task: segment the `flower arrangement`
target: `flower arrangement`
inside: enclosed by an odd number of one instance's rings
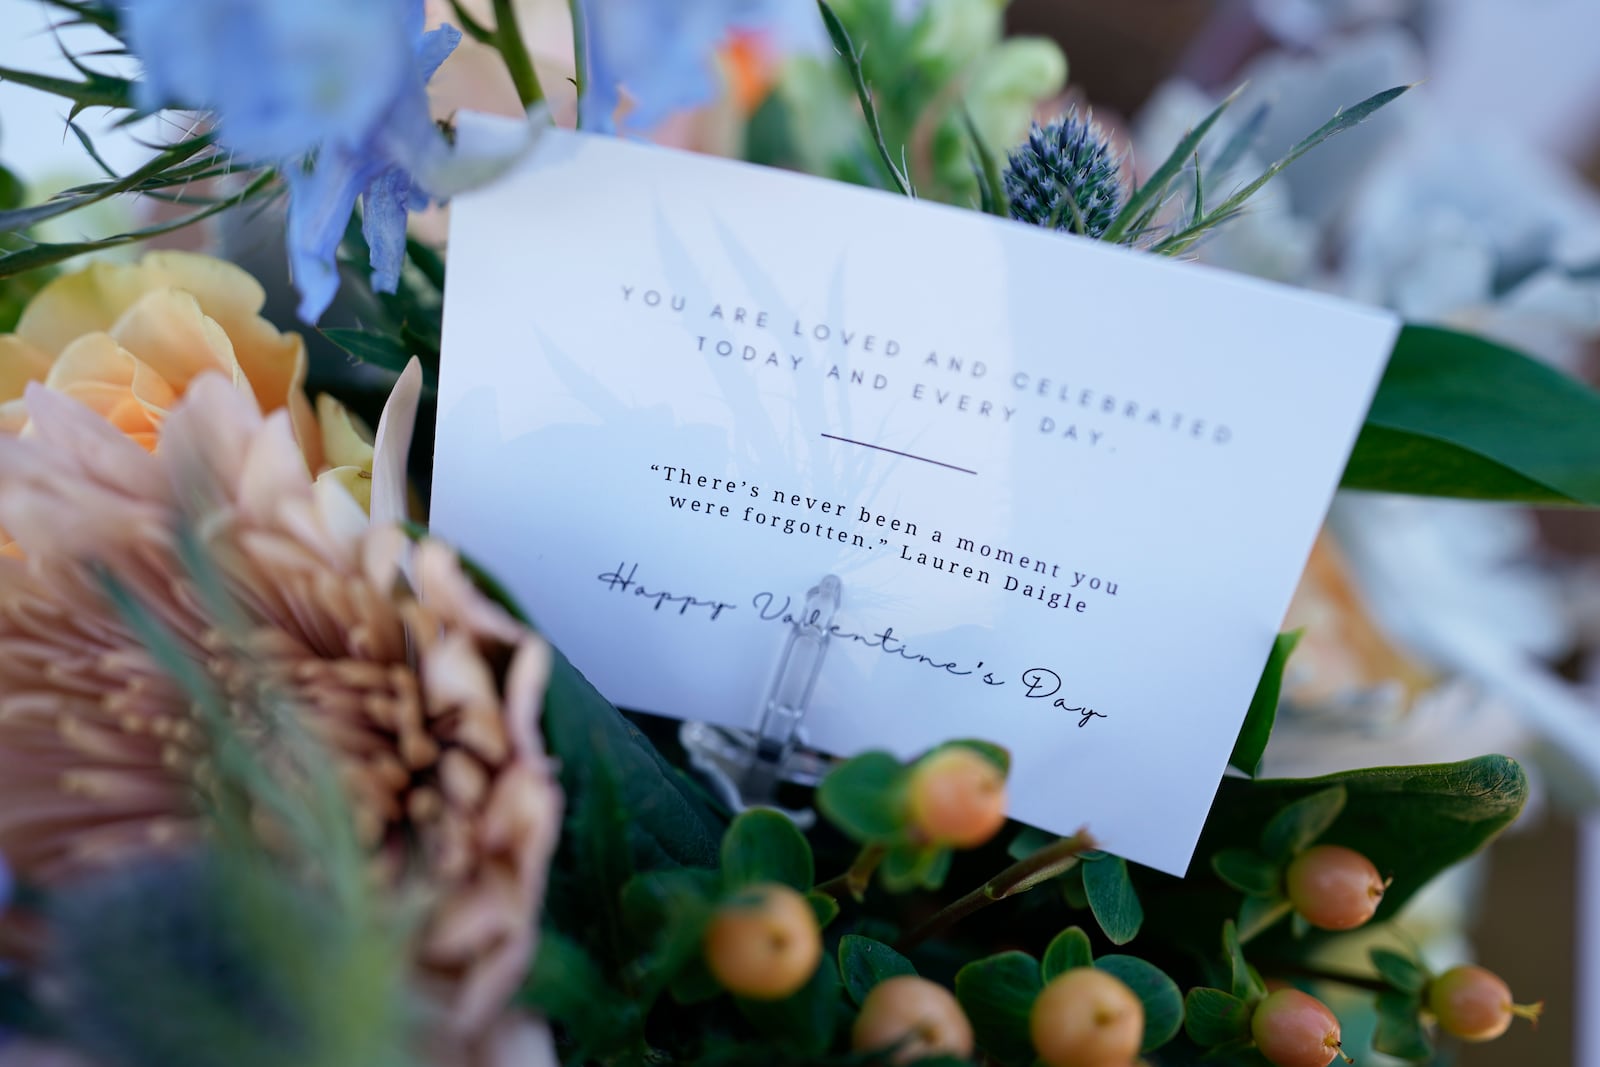
[[[1260,122],[1223,125],[1224,99],[1139,181],[1122,146],[1082,109],[1029,125],[1065,82],[1065,61],[1049,42],[1001,39],[997,4],[933,0],[911,12],[888,0],[821,2],[810,27],[824,46],[790,55],[762,3],[572,0],[571,93],[534,54],[518,3],[451,0],[447,23],[429,29],[421,0],[47,1],[66,23],[96,27],[139,62],[140,78],[112,75],[75,56],[76,79],[0,71],[82,108],[192,115],[146,165],[0,212],[0,584],[0,1064],[52,1053],[91,1065],[981,1063],[1089,1067],[1206,1062],[1312,1067],[1377,1051],[1422,1063],[1450,1042],[1488,1040],[1537,1013],[1483,966],[1434,971],[1415,953],[1376,944],[1360,969],[1327,963],[1514,821],[1528,793],[1522,768],[1505,756],[1278,781],[1256,775],[1298,633],[1277,641],[1187,879],[1140,869],[1098,848],[1093,826],[1062,839],[1005,821],[1008,753],[979,739],[956,739],[908,762],[874,751],[835,763],[804,803],[822,815],[807,831],[776,809],[730,810],[695,781],[672,731],[609,705],[485,573],[417,522],[410,489],[429,475],[411,440],[430,420],[448,256],[408,229],[408,216],[496,175],[514,156],[470,157],[430,109],[428,83],[463,39],[497,57],[535,135],[554,111],[598,132],[647,135],[690,108],[732,116],[741,155],[1169,256],[1188,253],[1293,162],[1401,96],[1403,87],[1351,104],[1250,180],[1233,179]],[[1600,507],[1600,397],[1508,348],[1449,330],[1407,326],[1343,482],[1349,489]],[[343,285],[360,319],[305,340],[264,318],[263,286],[225,260],[177,250],[67,265],[279,197],[300,319],[322,322]],[[164,204],[163,220],[97,240],[47,241],[39,227],[107,199],[134,195]]]

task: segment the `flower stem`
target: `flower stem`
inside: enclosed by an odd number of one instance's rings
[[[1096,848],[1097,844],[1085,828],[1070,837],[1062,838],[1005,869],[978,888],[941,910],[921,925],[907,933],[895,944],[902,952],[943,931],[956,922],[995,902],[1027,891],[1067,871],[1078,862],[1080,854]]]
[[[842,899],[842,893],[847,893],[858,902],[862,900],[873,875],[887,852],[887,847],[880,843],[869,843],[863,847],[847,871],[815,887],[817,891],[831,896],[837,900]]]
[[[544,98],[531,58],[520,30],[515,9],[515,0],[492,0],[495,20],[492,43],[503,59],[524,109],[530,108]]]
[[[588,28],[587,15],[582,0],[569,0],[574,50],[574,84],[579,102],[579,128],[585,126],[584,101],[589,82]]]
[[[1381,977],[1360,975],[1347,972],[1316,967],[1296,962],[1267,960],[1256,962],[1257,969],[1263,973],[1286,978],[1297,978],[1315,981],[1324,981],[1379,993],[1390,991],[1394,988]]]

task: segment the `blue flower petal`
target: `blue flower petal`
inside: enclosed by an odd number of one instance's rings
[[[767,0],[581,0],[588,31],[588,87],[580,104],[584,127],[601,132],[615,132],[614,116],[625,90],[631,108],[621,122],[625,131],[647,131],[677,111],[706,104],[714,98],[718,84],[714,66],[716,50],[734,27],[762,22]]]
[[[359,194],[382,172],[382,166],[336,149],[324,150],[311,171],[299,167],[285,174],[290,188],[287,241],[293,283],[302,296],[297,314],[306,322],[315,323],[331,303],[339,285],[336,255]]]
[[[374,291],[389,293],[396,291],[406,252],[407,217],[413,186],[410,176],[398,168],[391,168],[372,181],[363,196],[363,233],[370,248],[371,283]]]

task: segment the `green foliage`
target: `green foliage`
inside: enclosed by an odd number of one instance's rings
[[[1094,961],[1089,938],[1081,928],[1074,926],[1066,929],[1052,939],[1041,961],[1041,974],[1043,981],[1047,983],[1068,970],[1092,965]]]
[[[865,936],[849,934],[841,938],[838,950],[838,964],[844,987],[853,1001],[859,1006],[873,987],[886,979],[918,973],[912,963],[888,945]]]
[[[908,775],[907,769],[891,753],[875,751],[862,754],[837,766],[820,785],[816,795],[817,806],[836,826],[853,839],[863,843],[896,839],[904,828],[904,791]]]
[[[1144,1010],[1145,1026],[1140,1051],[1149,1052],[1171,1041],[1181,1030],[1184,1019],[1183,997],[1176,983],[1160,969],[1137,957],[1126,955],[1107,955],[1095,961],[1093,966],[1119,979],[1138,997]]]
[[[1421,1001],[1417,995],[1395,992],[1385,992],[1378,996],[1376,1005],[1377,1021],[1372,1044],[1376,1051],[1405,1060],[1417,1061],[1432,1060],[1433,1044],[1420,1020]]]
[[[809,844],[791,820],[779,812],[769,809],[753,809],[743,813],[735,819],[723,837],[720,854],[724,886],[731,889],[761,882],[778,882],[805,894],[811,889],[814,879],[813,859]]]
[[[1273,817],[1262,831],[1260,842],[1262,851],[1270,858],[1280,862],[1289,859],[1303,851],[1318,840],[1336,820],[1347,802],[1347,790],[1341,785],[1334,786],[1288,804]]]
[[[1090,908],[1105,934],[1116,945],[1125,944],[1137,936],[1144,919],[1144,913],[1124,860],[1104,853],[1088,853],[1083,856],[1082,876]]]
[[[1403,329],[1342,481],[1344,488],[1549,505],[1600,505],[1600,394],[1521,353],[1483,339],[1440,328],[1408,325]]]
[[[1033,1055],[1028,1018],[1033,1002],[1043,988],[1039,962],[1024,952],[1010,951],[968,963],[955,976],[955,994],[973,1027],[979,1048],[1003,1063],[1030,1063]]]
[[[1269,896],[1278,892],[1283,878],[1283,867],[1252,850],[1246,849],[1225,849],[1213,854],[1211,861],[1212,868],[1223,881],[1243,893],[1260,896]]]
[[[1420,995],[1431,979],[1428,969],[1420,963],[1393,951],[1379,948],[1373,949],[1370,954],[1373,965],[1383,979],[1401,993]]]
[[[1257,774],[1274,724],[1285,670],[1289,659],[1303,635],[1304,630],[1296,630],[1276,638],[1229,761],[1230,765],[1252,776]]]
[[[1203,1048],[1210,1048],[1249,1039],[1250,1006],[1245,1000],[1223,990],[1206,987],[1190,989],[1184,999],[1184,1029],[1191,1041]]]
[[[792,1053],[815,1056],[826,1051],[833,1042],[835,1032],[845,1017],[839,975],[833,964],[825,959],[805,986],[791,997],[778,1001],[756,1001],[741,999],[737,1002],[741,1012],[762,1036],[778,1042]]]
[[[1036,106],[1059,93],[1065,82],[1066,64],[1056,44],[1043,38],[1003,37],[1003,4],[968,0],[934,0],[911,9],[892,0],[829,0],[826,25],[841,56],[855,55],[856,63],[834,57],[794,56],[783,68],[777,90],[758,114],[751,129],[752,158],[852,182],[917,193],[920,197],[965,205],[982,203],[981,187],[988,178],[982,156],[987,149],[996,157],[1025,136]],[[862,137],[864,85],[871,85],[871,111]],[[844,44],[835,28],[849,35]]]
[[[1345,790],[1347,803],[1320,840],[1349,847],[1367,856],[1382,873],[1393,878],[1376,918],[1379,922],[1391,915],[1434,876],[1480,849],[1513,821],[1527,797],[1527,777],[1515,761],[1503,756],[1488,756],[1453,764],[1366,769],[1306,780],[1223,780],[1199,849],[1204,856],[1228,847],[1255,847],[1268,823],[1288,805],[1339,786]]]
[[[907,174],[895,160],[885,143],[877,113],[861,62],[861,58],[844,25],[825,0],[817,0],[831,42],[841,58],[855,90],[866,122],[880,160],[902,194],[915,198],[916,193]]]

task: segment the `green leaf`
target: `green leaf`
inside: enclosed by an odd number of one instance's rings
[[[817,807],[845,834],[860,843],[892,839],[900,834],[903,826],[903,794],[907,771],[896,757],[886,752],[872,751],[853,758],[835,768],[820,785],[816,794]]]
[[[563,1025],[578,1047],[575,1056],[580,1059],[603,1058],[642,1038],[642,1024],[637,1007],[608,983],[599,968],[579,944],[552,928],[541,931],[538,952],[531,970],[518,995],[519,1004]]]
[[[1303,635],[1304,630],[1296,630],[1276,638],[1229,760],[1230,764],[1248,775],[1256,776],[1273,727],[1280,697],[1284,672],[1289,658]]]
[[[1377,1020],[1372,1044],[1376,1051],[1404,1060],[1419,1061],[1431,1060],[1433,1055],[1432,1043],[1422,1025],[1419,1016],[1420,1003],[1415,996],[1394,992],[1385,992],[1377,997]]]
[[[652,993],[671,985],[693,964],[699,963],[704,932],[713,914],[722,890],[716,872],[684,868],[648,872],[629,879],[620,896],[623,919],[638,944],[644,946],[643,955],[629,962],[629,968]]]
[[[873,987],[889,978],[917,973],[911,962],[888,945],[868,937],[848,933],[840,941],[838,952],[838,965],[845,989],[853,1001],[859,1006]]]
[[[1204,218],[1157,244],[1154,251],[1170,254],[1188,247],[1204,232],[1237,215],[1255,193],[1297,160],[1329,138],[1359,125],[1380,109],[1407,91],[1411,86],[1400,86],[1380,92],[1349,108],[1342,109],[1326,123],[1293,147],[1290,152],[1267,168],[1260,176],[1235,192]]]
[[[1009,951],[966,964],[955,976],[955,994],[973,1027],[978,1045],[997,1059],[1007,1062],[1032,1063],[1033,1051],[1029,1027],[1029,1017],[1032,1005],[1042,988],[1039,961],[1020,951]]]
[[[411,349],[399,338],[386,334],[365,330],[345,328],[323,328],[320,332],[337,347],[364,363],[372,364],[396,373],[403,371],[412,355]]]
[[[1010,218],[1010,206],[1001,171],[995,156],[978,129],[968,109],[962,106],[960,113],[964,128],[972,144],[975,161],[974,167],[982,198],[982,209],[987,213],[1003,218]]]
[[[825,929],[840,914],[840,906],[836,900],[827,894],[813,891],[807,894],[807,899],[812,908],[820,927]]]
[[[832,1044],[834,1032],[844,1014],[839,976],[832,961],[825,956],[808,983],[792,996],[780,1001],[759,1001],[736,997],[739,1010],[761,1035],[783,1042],[790,1052],[813,1057],[821,1054]]]
[[[1288,804],[1266,826],[1261,836],[1261,849],[1267,856],[1281,862],[1288,860],[1314,843],[1333,825],[1347,802],[1347,791],[1339,784]]]
[[[590,780],[602,773],[618,782],[627,815],[627,830],[636,865],[643,869],[675,865],[714,867],[718,860],[721,829],[716,818],[678,770],[664,760],[644,734],[613,707],[564,656],[557,652],[546,691],[542,721],[568,797],[579,795]]]
[[[1293,912],[1293,906],[1287,899],[1279,896],[1248,896],[1241,902],[1237,922],[1237,932],[1241,943],[1249,942]]]
[[[1402,993],[1420,995],[1431,979],[1426,968],[1417,962],[1391,950],[1378,948],[1371,951],[1370,956],[1374,967],[1386,982]]]
[[[1487,756],[1458,763],[1409,767],[1373,768],[1306,780],[1223,780],[1199,849],[1204,854],[1229,847],[1254,847],[1265,824],[1287,804],[1341,785],[1348,797],[1345,809],[1323,839],[1361,852],[1392,880],[1375,920],[1387,919],[1437,874],[1480,849],[1513,821],[1527,799],[1527,778],[1515,761],[1503,756]]]
[[[0,81],[9,81],[74,101],[74,112],[84,107],[132,108],[134,104],[133,92],[135,83],[126,79],[78,68],[86,73],[83,82],[4,67],[0,67]]]
[[[1042,980],[1047,983],[1068,970],[1092,965],[1094,961],[1090,940],[1085,932],[1076,925],[1064,930],[1051,941],[1045,952],[1041,965]]]
[[[1190,1039],[1203,1048],[1210,1048],[1250,1037],[1250,1007],[1245,1001],[1223,990],[1202,987],[1189,990],[1184,1000],[1184,1028]]]
[[[772,809],[756,808],[744,812],[735,819],[724,836],[721,849],[721,867],[726,886],[731,889],[760,882],[780,882],[804,894],[811,889],[814,881],[814,865],[810,847],[804,836],[789,818]]]
[[[952,856],[951,849],[934,846],[923,846],[905,842],[892,845],[885,855],[878,872],[884,888],[893,893],[901,893],[921,888],[936,889],[941,887],[950,867]]]
[[[1105,855],[1098,859],[1082,862],[1083,880],[1090,907],[1105,934],[1114,944],[1121,945],[1131,941],[1138,933],[1144,918],[1143,909],[1131,880],[1126,863],[1121,857]]]
[[[1111,243],[1120,243],[1146,208],[1157,205],[1173,180],[1181,172],[1211,129],[1239,95],[1237,90],[1222,102],[1181,140],[1165,160],[1130,198],[1101,239]]]
[[[1517,351],[1475,337],[1439,328],[1408,325],[1403,329],[1342,481],[1344,488],[1543,504],[1600,506],[1600,394]]]
[[[1259,977],[1245,959],[1238,930],[1232,920],[1223,924],[1223,942],[1230,969],[1230,985],[1233,995],[1247,1001],[1252,1001],[1265,993],[1265,988]]]
[[[1007,846],[1007,854],[1014,860],[1023,860],[1059,840],[1059,836],[1031,827],[1023,826]]]
[[[1213,855],[1211,865],[1216,874],[1225,882],[1242,893],[1260,896],[1269,896],[1278,893],[1283,877],[1282,867],[1252,849],[1225,849]]]
[[[1184,1019],[1184,1001],[1178,985],[1160,969],[1137,957],[1114,954],[1097,959],[1092,966],[1119,979],[1138,997],[1144,1007],[1145,1027],[1140,1052],[1149,1052],[1165,1044],[1178,1034]]]

